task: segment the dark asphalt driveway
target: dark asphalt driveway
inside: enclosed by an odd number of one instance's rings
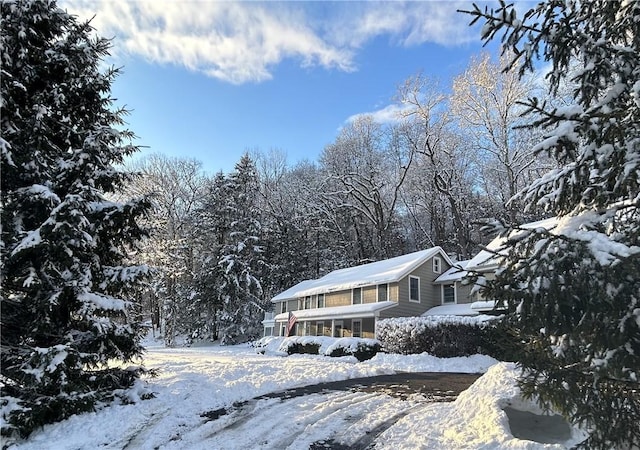
[[[459,393],[468,388],[480,375],[461,373],[401,373],[316,384],[263,395],[247,401],[236,403],[230,407],[204,412],[202,416],[207,424],[220,423],[206,439],[215,448],[235,449],[241,446],[238,440],[251,433],[247,431],[271,422],[270,428],[277,430],[285,427],[290,431],[284,436],[280,432],[271,436],[265,436],[260,448],[268,449],[303,448],[295,444],[302,433],[313,433],[322,439],[309,440],[305,447],[311,450],[327,449],[334,450],[363,450],[372,448],[376,438],[400,419],[433,403],[453,401]],[[392,405],[386,420],[365,424],[369,417],[367,410],[375,410],[383,405]],[[321,424],[323,420],[340,421],[346,426],[341,433],[325,432]],[[290,415],[285,413],[293,408],[297,410],[295,423],[291,422]],[[354,412],[349,410],[354,401],[360,405]]]

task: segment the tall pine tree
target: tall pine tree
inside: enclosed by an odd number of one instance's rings
[[[260,279],[265,270],[265,264],[262,255],[260,215],[257,206],[258,187],[256,170],[253,162],[246,153],[236,165],[235,170],[228,178],[228,195],[225,206],[230,220],[227,240],[222,248],[218,264],[221,270],[219,293],[222,309],[219,319],[219,329],[221,344],[229,344],[257,337],[262,333],[261,324],[266,306]]]
[[[541,207],[558,219],[554,227],[509,231],[508,252],[504,267],[488,287],[487,295],[509,304],[509,321],[515,335],[513,342],[518,345],[518,361],[523,370],[521,386],[525,395],[538,399],[543,406],[554,407],[574,422],[585,425],[591,434],[580,446],[587,448],[638,448],[640,442],[640,249],[640,2],[625,0],[547,0],[519,17],[514,7],[503,2],[497,10],[481,10],[476,6],[472,14],[484,20],[483,39],[490,40],[503,29],[503,41],[522,63],[522,70],[533,69],[539,54],[552,65],[548,77],[552,95],[571,73],[574,104],[560,108],[534,98],[526,103],[529,113],[547,132],[547,137],[534,149],[557,159],[561,167],[546,174],[518,195],[530,208]],[[582,69],[570,72],[573,62]]]
[[[118,390],[132,386],[142,369],[127,369],[111,361],[128,362],[140,357],[143,350],[139,343],[140,328],[131,313],[134,303],[133,290],[147,272],[146,267],[128,264],[127,256],[144,233],[135,220],[149,207],[145,200],[116,203],[107,197],[128,179],[113,167],[138,148],[129,144],[133,133],[119,130],[125,111],[113,108],[109,90],[117,70],[103,70],[101,64],[111,45],[107,40],[94,37],[92,28],[58,8],[53,0],[20,0],[2,3],[1,56],[2,60],[1,139],[2,201],[1,268],[2,285],[1,352],[3,434],[28,434],[33,428],[95,407],[96,403],[113,400]]]

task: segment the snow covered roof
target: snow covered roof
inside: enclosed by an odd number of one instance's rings
[[[485,300],[483,301],[477,301],[470,304],[471,309],[475,311],[482,312],[486,312],[496,310],[502,310],[506,308],[500,306],[496,307],[496,300]]]
[[[441,275],[433,282],[437,283],[448,283],[462,280],[468,273],[465,269],[470,260],[455,262],[454,265]]]
[[[479,314],[476,310],[472,309],[470,302],[465,304],[450,304],[442,305],[431,308],[421,315],[424,316],[436,316],[445,315],[468,316],[475,316]]]
[[[398,302],[388,301],[383,302],[367,303],[354,305],[309,309],[293,311],[291,312],[300,320],[344,319],[367,317],[374,317],[377,312],[397,306]],[[286,322],[288,319],[288,311],[277,315],[274,319],[277,322]]]
[[[273,297],[271,301],[274,302],[295,298],[296,298],[296,293],[304,290],[311,286],[316,280],[305,280],[301,282]]]
[[[403,278],[430,258],[438,254],[451,264],[451,260],[439,246],[428,249],[384,260],[347,268],[336,270],[316,280],[307,280],[275,296],[272,301],[277,301],[319,294],[352,289],[357,287],[396,282]]]
[[[507,254],[507,249],[503,248],[509,237],[513,237],[519,230],[515,230],[508,236],[499,236],[493,239],[486,247],[470,260],[466,266],[466,271],[489,271],[497,268],[503,256]],[[529,229],[541,228],[550,229],[554,227],[557,223],[557,218],[552,218],[520,225],[520,228]]]

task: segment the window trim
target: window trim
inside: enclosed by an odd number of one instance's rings
[[[362,319],[353,319],[352,322],[352,337],[356,338],[361,338],[362,336]],[[359,322],[360,328],[358,335],[359,334],[357,337],[355,334],[355,328],[354,324]]]
[[[434,256],[432,260],[432,269],[434,273],[438,274],[442,273],[442,260],[440,257],[436,256]],[[436,264],[437,266],[437,271],[436,268]],[[437,261],[437,265],[436,263]]]
[[[356,287],[351,289],[351,303],[352,305],[361,304],[363,303],[363,296],[362,287]],[[356,290],[359,290],[360,293],[359,298],[359,302],[357,303],[354,302],[355,296],[355,294],[354,296]]]
[[[326,297],[324,293],[321,293],[316,295],[316,308],[324,308],[325,306]],[[322,306],[320,306],[319,299],[321,295],[322,297]]]
[[[332,337],[340,338],[343,337],[344,331],[344,322],[341,318],[340,320],[333,320],[332,323]],[[335,337],[336,332],[338,329],[340,330],[339,335]]]
[[[385,301],[389,301],[390,295],[389,283],[381,283],[376,286],[376,301],[378,302]],[[379,289],[382,285],[386,286],[386,299],[384,300],[380,300],[380,294]]]
[[[421,303],[421,300],[420,277],[412,275],[410,275],[408,279],[408,284],[409,292],[408,299],[409,297],[409,302],[416,303]],[[411,294],[411,282],[413,279],[417,280],[418,293],[418,299],[416,300],[412,299]]]
[[[445,284],[441,285],[441,303],[442,305],[446,305],[457,304],[457,288],[456,283],[448,283],[450,284]],[[445,296],[444,289],[448,286],[452,286],[453,288],[453,302],[445,302]]]

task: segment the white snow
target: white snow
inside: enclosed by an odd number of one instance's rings
[[[471,308],[472,303],[465,303],[463,304],[451,304],[441,305],[431,308],[421,315],[424,316],[477,316],[479,313]]]
[[[517,371],[512,364],[500,363],[491,368],[468,389],[460,394],[454,402],[447,404],[431,405],[405,417],[378,438],[375,449],[415,448],[430,449],[562,449],[571,447],[587,437],[580,430],[569,428],[569,435],[564,442],[553,443],[553,430],[549,430],[549,436],[545,436],[545,430],[541,430],[537,439],[548,443],[539,443],[514,437],[510,427],[519,428],[534,427],[534,423],[510,423],[505,408],[542,415],[544,414],[535,404],[522,398],[515,383]],[[419,432],[419,430],[430,430],[427,432]]]
[[[465,268],[469,271],[475,271],[484,272],[496,269],[499,265],[504,256],[508,252],[508,248],[505,248],[505,244],[509,238],[514,238],[521,231],[515,230],[510,233],[508,237],[504,236],[499,236],[495,238],[481,251],[470,260],[468,262]],[[542,228],[549,230],[556,226],[558,219],[552,218],[520,225],[520,228],[527,230]]]
[[[124,311],[128,303],[123,300],[113,297],[95,293],[86,292],[78,294],[78,300],[94,306],[99,309],[117,311]]]
[[[445,272],[438,277],[434,282],[437,283],[448,283],[456,281],[460,281],[469,274],[465,269],[470,261],[471,260],[466,260],[457,262]]]
[[[309,443],[344,431],[346,426],[362,427],[361,434],[383,422],[403,408],[411,413],[395,423],[376,440],[376,448],[412,449],[511,448],[566,448],[561,445],[547,446],[513,437],[503,407],[508,406],[527,411],[536,411],[533,405],[522,400],[514,383],[515,368],[480,354],[464,358],[439,359],[426,354],[409,356],[380,354],[368,361],[359,363],[352,357],[335,358],[307,355],[278,356],[256,354],[255,349],[246,345],[223,347],[217,345],[168,349],[153,342],[146,356],[146,367],[160,369],[159,377],[148,381],[148,386],[155,394],[155,398],[130,405],[115,405],[93,413],[81,414],[34,432],[28,440],[15,444],[11,449],[129,449],[291,448],[308,448]],[[233,413],[208,422],[200,415],[265,394],[316,383],[407,371],[486,372],[487,373],[453,403],[422,403],[413,398],[403,401],[387,395],[345,391],[321,396],[317,394],[297,398],[288,403],[273,399],[254,401],[253,412],[234,423]],[[353,424],[352,417],[359,417],[363,420]],[[259,416],[263,410],[270,414]]]

